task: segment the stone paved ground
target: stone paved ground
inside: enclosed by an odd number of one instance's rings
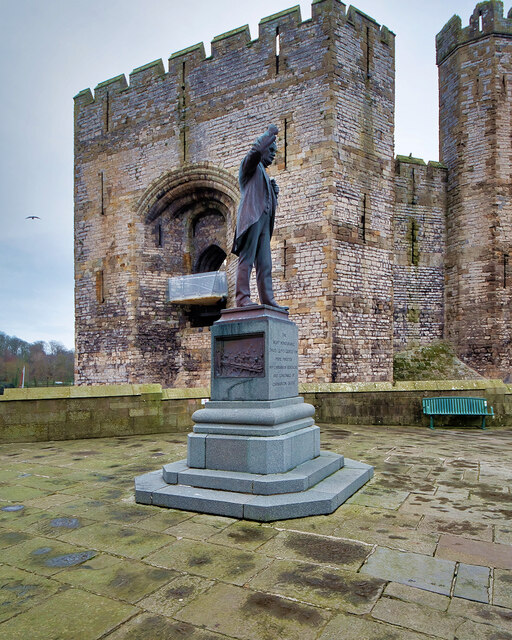
[[[186,455],[186,436],[180,434],[58,442],[4,445],[0,449],[0,635],[1,639],[90,640],[105,638],[112,640],[208,640],[232,638],[243,640],[417,640],[431,638],[483,640],[512,640],[512,430],[455,430],[377,427],[331,428],[323,426],[323,447],[375,465],[375,478],[332,515],[262,524],[133,504],[133,477]]]

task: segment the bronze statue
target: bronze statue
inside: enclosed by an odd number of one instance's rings
[[[241,193],[241,201],[238,209],[236,229],[232,252],[239,257],[236,282],[236,307],[242,307],[255,304],[250,298],[250,275],[254,265],[255,270],[260,303],[280,308],[274,298],[272,283],[272,270],[270,244],[273,231],[279,188],[274,179],[270,179],[265,169],[273,162],[277,151],[276,138],[279,129],[272,124],[265,133],[257,139],[241,163],[239,171],[239,181]]]

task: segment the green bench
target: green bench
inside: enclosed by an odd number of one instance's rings
[[[423,399],[423,410],[424,414],[430,416],[430,429],[434,429],[434,416],[441,415],[459,415],[482,416],[482,423],[481,428],[485,430],[485,421],[487,416],[494,417],[493,407],[488,407],[488,403],[485,398],[471,397],[460,397],[432,397]]]

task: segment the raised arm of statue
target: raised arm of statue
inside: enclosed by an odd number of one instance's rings
[[[274,125],[270,125],[267,131],[256,140],[242,162],[240,174],[241,181],[249,179],[256,169],[258,165],[265,157],[269,148],[276,142],[276,137],[279,129]]]

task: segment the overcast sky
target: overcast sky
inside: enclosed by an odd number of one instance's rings
[[[249,23],[252,37],[257,38],[259,19],[293,6],[294,0],[259,0],[255,3],[236,0],[45,0],[0,0],[0,111],[0,190],[2,201],[0,216],[0,331],[28,340],[59,340],[71,349],[74,344],[73,269],[73,96],[82,90],[121,73],[128,75],[133,69],[158,58],[163,58],[165,65],[170,54],[200,41],[204,42],[208,55],[210,42],[214,36]],[[455,12],[459,14],[465,27],[476,4],[473,0],[359,0],[354,5],[396,33],[396,153],[438,160],[437,70],[435,63],[435,35]],[[310,2],[300,2],[302,19],[311,16]],[[26,220],[29,215],[39,216],[41,220]]]

